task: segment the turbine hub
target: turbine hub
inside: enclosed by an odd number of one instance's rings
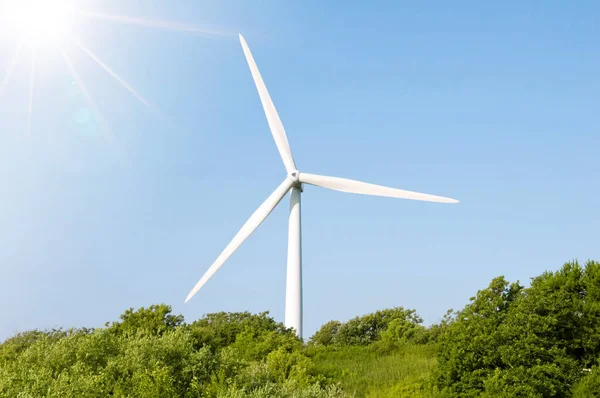
[[[296,186],[300,184],[300,180],[299,178],[300,172],[297,170],[295,170],[288,174],[288,178],[294,182]]]

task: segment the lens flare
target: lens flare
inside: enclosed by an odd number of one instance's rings
[[[93,10],[83,10],[79,8],[81,0],[0,0],[0,37],[3,42],[7,39],[15,41],[16,49],[8,59],[8,66],[0,65],[0,98],[8,95],[7,87],[11,81],[15,70],[29,68],[29,81],[27,119],[27,134],[31,135],[34,118],[33,111],[42,106],[37,104],[39,97],[37,83],[43,83],[42,79],[47,78],[47,69],[48,54],[56,50],[61,54],[69,71],[88,104],[88,109],[81,111],[75,122],[86,123],[93,116],[112,141],[114,139],[110,127],[102,116],[96,103],[84,84],[67,52],[69,46],[73,44],[140,102],[150,109],[153,115],[167,121],[168,119],[159,108],[144,97],[129,83],[80,40],[81,32],[77,31],[96,21],[167,30],[177,31],[206,36],[233,36],[220,29],[169,21],[101,13]],[[31,60],[20,60],[27,51],[31,53]]]

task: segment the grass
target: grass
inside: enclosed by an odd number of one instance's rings
[[[436,364],[435,347],[430,345],[408,345],[408,344],[383,351],[373,347],[332,347],[315,349],[311,354],[319,372],[332,375],[341,382],[342,387],[345,391],[353,394],[357,397],[373,398],[384,397],[433,397],[428,381],[432,371]]]

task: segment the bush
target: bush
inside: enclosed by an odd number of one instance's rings
[[[341,325],[341,322],[333,320],[335,321],[330,321],[325,324],[309,339],[309,343],[319,346],[327,346],[331,345],[335,343],[335,338],[338,332]]]
[[[590,369],[585,369],[585,374],[574,387],[573,392],[573,398],[600,398],[600,367],[595,366]]]
[[[354,318],[344,323],[333,321],[327,323],[309,339],[312,344],[325,346],[334,344],[345,345],[369,345],[381,339],[383,333],[388,327],[391,322],[396,321],[394,324],[396,328],[402,327],[409,328],[413,325],[417,325],[422,323],[422,319],[418,316],[414,310],[407,310],[402,307],[397,307],[390,309],[380,310],[373,313]]]
[[[438,387],[451,396],[511,396],[570,397],[573,386],[582,376],[581,369],[589,367],[598,356],[600,339],[600,263],[588,262],[583,268],[576,262],[566,264],[557,272],[547,272],[533,279],[530,287],[525,289],[518,284],[510,284],[501,277],[494,279],[488,288],[478,292],[471,302],[450,321],[439,338],[438,367],[435,378]]]
[[[181,316],[172,315],[168,306],[158,305],[136,310],[127,310],[118,321],[98,330],[78,329],[66,330],[34,331],[17,335],[0,345],[0,397],[95,397],[99,396],[142,397],[213,397],[240,389],[258,394],[267,394],[271,387],[276,394],[280,392],[293,396],[291,386],[285,391],[282,386],[293,382],[299,391],[309,391],[315,397],[323,396],[313,384],[324,379],[313,375],[312,361],[301,353],[303,343],[290,331],[264,314],[212,314],[192,325],[186,325]]]
[[[175,330],[179,326],[183,324],[184,320],[183,315],[171,315],[172,307],[161,303],[160,305],[153,305],[147,308],[142,307],[136,311],[131,307],[120,316],[120,322],[114,322],[106,325],[114,334],[129,336],[142,334],[157,335],[161,335],[166,332]]]
[[[408,320],[399,318],[391,321],[386,329],[381,334],[381,340],[396,343],[401,343],[412,342],[420,344],[427,342],[426,331],[427,329],[423,326]]]
[[[254,315],[248,312],[238,313],[229,313],[223,312],[208,314],[201,319],[194,322],[188,327],[194,337],[196,346],[210,345],[213,350],[217,350],[228,346],[236,342],[239,335],[248,330],[252,331],[258,335],[264,332],[274,332],[274,334],[283,334],[292,336],[295,334],[290,330],[286,329],[284,325],[274,321],[269,315],[269,311]]]

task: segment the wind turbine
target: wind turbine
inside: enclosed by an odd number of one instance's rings
[[[299,172],[294,161],[284,128],[251,53],[245,40],[240,33],[239,38],[263,107],[266,115],[267,121],[288,175],[275,190],[259,207],[251,216],[189,293],[185,301],[187,303],[205,284],[218,270],[225,262],[270,214],[286,194],[290,192],[290,200],[286,290],[285,327],[294,328],[298,336],[302,338],[302,261],[301,238],[301,202],[302,184],[307,184],[344,192],[443,203],[459,203],[453,199],[403,190],[347,179]]]

